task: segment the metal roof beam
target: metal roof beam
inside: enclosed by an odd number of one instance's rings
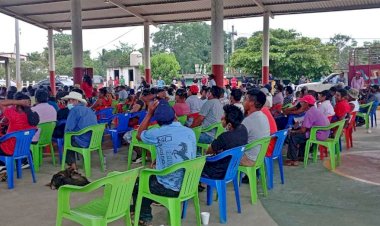
[[[121,3],[116,0],[108,0],[109,3],[114,5],[127,12],[130,14],[134,15],[135,17],[139,18],[145,22],[145,21],[150,23],[152,25],[157,26],[152,19],[145,17],[138,13],[134,10],[125,6]],[[105,0],[106,3],[107,0]]]
[[[274,16],[272,12],[266,8],[264,4],[259,0],[253,0],[253,1],[259,8],[263,10],[263,12],[265,12],[269,13],[269,15],[273,20],[274,18]]]
[[[20,14],[18,14],[10,10],[6,9],[2,7],[0,7],[0,12],[12,17],[23,21],[28,23],[33,24],[39,27],[44,29],[48,29],[50,28],[49,26],[45,24],[30,18],[24,16]]]

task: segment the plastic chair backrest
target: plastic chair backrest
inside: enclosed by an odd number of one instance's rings
[[[118,120],[118,124],[116,128],[114,128],[118,131],[116,132],[123,132],[128,130],[129,128],[128,126],[130,118],[131,118],[131,114],[128,114],[120,113],[116,115],[116,116]]]
[[[245,146],[245,150],[251,150],[252,148],[257,146],[260,145],[260,150],[257,157],[255,164],[256,169],[257,168],[261,167],[264,163],[264,158],[266,154],[271,138],[270,135],[269,137],[265,137],[254,141],[250,143]]]
[[[236,147],[229,150],[223,151],[222,153],[215,155],[217,156],[208,157],[206,160],[206,162],[215,162],[215,161],[223,159],[229,156],[231,156],[231,159],[228,168],[227,168],[225,176],[223,180],[229,181],[233,179],[236,176],[240,161],[243,155],[244,147],[245,146],[239,146],[241,147]]]
[[[98,182],[105,184],[105,188],[104,192],[105,198],[109,200],[108,205],[107,211],[105,216],[107,219],[119,216],[126,213],[128,206],[126,204],[131,202],[132,194],[135,184],[136,179],[139,174],[140,168],[131,170],[124,172],[118,173],[120,172],[114,172],[110,173],[107,177],[100,179]]]
[[[348,128],[353,128],[355,123],[357,122],[355,121],[357,112],[351,112],[350,115],[348,124]]]
[[[293,123],[294,119],[294,118],[301,117],[305,115],[305,113],[301,113],[299,114],[292,114],[288,115],[288,121],[286,127],[287,128],[291,128],[293,126],[294,122]]]
[[[183,115],[178,117],[177,116],[178,123],[179,121],[182,125],[186,125],[185,124],[187,120],[187,115]]]
[[[8,133],[0,138],[0,143],[12,138],[16,139],[15,143],[15,147],[13,157],[15,158],[29,155],[30,153],[30,147],[32,140],[33,137],[36,132],[36,129],[31,129],[29,130],[23,130],[15,132]]]
[[[331,123],[329,127],[330,127],[330,129],[336,128],[337,126],[337,129],[335,133],[334,140],[334,142],[338,142],[340,139],[345,123],[346,120],[340,120],[342,121],[338,121],[334,123]]]
[[[175,101],[170,101],[168,102],[171,107],[173,107],[175,105]]]
[[[137,117],[139,118],[138,123],[139,124],[141,124],[147,113],[145,110],[142,110],[142,111],[131,113],[131,118]]]
[[[283,130],[277,131],[276,133],[272,134],[272,137],[276,137],[277,138],[274,149],[273,154],[272,152],[272,157],[274,157],[278,156],[282,154],[282,149],[285,141],[287,137],[288,131],[289,130],[285,129]]]
[[[377,101],[373,101],[370,112],[371,115],[376,113],[377,108],[379,104],[379,102]]]
[[[52,139],[52,137],[56,123],[55,121],[51,121],[53,122],[49,122],[38,124],[37,127],[41,130],[40,135],[38,142],[39,145],[46,145],[51,143]]]
[[[216,130],[214,138],[216,139],[217,137],[225,131],[224,127],[223,127],[221,122],[217,122],[217,123],[212,124],[207,127],[208,128],[203,128],[202,132],[206,132],[211,131],[215,129]]]
[[[202,157],[196,158],[192,160],[185,161],[170,167],[168,169],[172,167],[178,167],[178,169],[182,169],[181,168],[185,170],[183,179],[179,196],[178,198],[183,199],[185,199],[192,196],[196,193],[198,192],[198,186],[201,175],[204,165],[206,161],[206,157],[204,156]]]
[[[110,120],[113,116],[113,108],[111,107],[107,107],[109,108],[105,108],[100,110],[96,112],[96,114],[98,117],[98,121],[103,120]]]
[[[197,126],[199,127],[195,127],[191,129],[194,131],[196,139],[197,144],[198,143],[202,130],[202,126]]]
[[[98,146],[101,146],[103,134],[105,129],[105,125],[107,124],[101,123],[103,124],[98,124],[90,126],[82,130],[83,134],[84,133],[91,131],[92,132],[90,144],[88,148],[91,149],[96,149],[100,147]]]

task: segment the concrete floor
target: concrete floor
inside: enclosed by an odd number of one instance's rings
[[[260,201],[255,205],[251,206],[248,185],[243,184],[240,189],[242,206],[242,214],[237,214],[233,190],[230,185],[228,189],[228,225],[263,225],[267,226],[276,225],[287,225],[291,226],[306,225],[379,225],[380,219],[379,213],[380,205],[380,187],[362,182],[338,175],[330,171],[320,161],[316,163],[310,163],[305,170],[302,166],[296,167],[285,167],[285,185],[279,184],[278,168],[275,168],[275,188],[269,192],[269,197],[263,197],[259,187],[259,195]],[[46,157],[40,171],[37,175],[37,184],[32,184],[30,170],[23,170],[23,178],[15,181],[15,189],[8,191],[6,182],[0,183],[0,198],[3,209],[0,213],[0,226],[7,226],[49,226],[55,224],[57,191],[45,186],[50,180],[52,175],[60,170],[52,165],[49,157]],[[91,181],[104,176],[109,172],[116,170],[122,171],[126,169],[126,157],[127,147],[123,146],[115,156],[110,149],[105,151],[107,159],[107,172],[100,172],[98,157],[93,155],[92,164],[92,175]],[[380,129],[373,129],[373,134],[366,134],[364,128],[359,128],[354,136],[354,148],[350,149],[350,153],[360,153],[360,151],[369,151],[378,150]],[[206,193],[200,192],[201,210],[211,212],[210,226],[219,225],[218,203],[214,202],[212,206],[205,205]],[[166,210],[162,207],[153,206],[154,225],[167,225]],[[187,218],[183,222],[183,226],[191,226],[195,225],[194,209],[190,201]],[[73,204],[83,203],[100,194],[100,191],[88,196],[76,195],[72,197]],[[362,159],[357,161],[351,155],[349,159],[343,155],[343,166],[345,167],[345,161],[349,161],[348,168],[364,166]],[[380,175],[379,165],[373,169],[372,175]],[[65,220],[64,225],[76,225],[75,223]],[[122,220],[109,225],[124,225]],[[109,148],[107,141],[104,145]],[[360,174],[355,176],[361,178]]]

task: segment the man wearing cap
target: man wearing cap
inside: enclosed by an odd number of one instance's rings
[[[143,121],[138,129],[138,133],[137,138],[146,143],[155,145],[157,154],[156,164],[155,168],[158,170],[162,170],[174,164],[193,159],[196,157],[196,140],[194,132],[190,129],[181,125],[179,122],[174,122],[175,116],[174,110],[169,105],[167,101],[163,100],[157,101],[157,100],[149,105],[147,114]],[[150,192],[157,195],[171,197],[177,197],[181,188],[184,172],[180,170],[165,176],[151,176],[149,182]],[[139,225],[152,225],[152,211],[151,207],[152,201],[143,197],[140,213]],[[161,127],[147,130],[150,121],[153,116]],[[137,181],[133,194],[134,205],[130,208],[133,210],[136,203],[138,188],[138,183]]]
[[[365,83],[360,71],[357,71],[355,74],[355,75],[351,82],[351,88],[354,88],[358,90],[364,89]]]
[[[316,108],[315,104],[316,100],[312,95],[306,95],[298,100],[302,106],[302,108],[306,109],[304,120],[301,127],[298,129],[293,129],[289,131],[288,139],[289,143],[288,148],[286,164],[288,166],[298,166],[298,160],[302,161],[304,157],[305,148],[305,144],[307,140],[310,136],[310,128],[317,126],[328,126],[330,123],[327,117],[320,111]],[[322,141],[327,139],[331,131],[326,130],[322,131],[317,131],[317,139]],[[306,159],[309,156],[305,156]]]
[[[194,113],[199,112],[203,104],[203,102],[199,97],[198,99],[198,94],[199,90],[198,86],[194,84],[195,85],[190,86],[189,92],[188,93],[190,94],[186,100],[186,103],[189,105],[190,109],[190,113]]]
[[[76,132],[81,130],[89,126],[96,125],[97,123],[97,118],[95,114],[91,109],[87,107],[87,103],[85,99],[83,99],[83,95],[77,92],[71,92],[66,96],[61,99],[67,100],[68,102],[67,106],[70,111],[66,123],[65,128],[65,132]],[[73,146],[85,148],[89,146],[91,138],[91,131],[82,135],[73,136],[71,143]],[[75,161],[75,152],[68,150],[66,156],[66,162],[72,169],[77,169]]]

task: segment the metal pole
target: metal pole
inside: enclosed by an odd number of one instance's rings
[[[267,12],[264,13],[263,24],[263,39],[262,66],[262,84],[267,84],[269,81],[269,13]]]
[[[9,88],[10,86],[10,77],[9,62],[9,58],[6,58],[5,61],[5,71],[6,87]]]
[[[52,92],[52,94],[54,97],[56,93],[55,78],[55,63],[54,48],[53,31],[54,30],[50,29],[48,31],[48,50],[49,66],[50,84]]]
[[[150,29],[149,24],[148,22],[144,22],[144,56],[145,74],[145,78],[147,83],[150,84],[151,82],[151,73],[150,54]]]
[[[81,0],[71,0],[71,17],[72,39],[72,46],[73,64],[74,80],[74,84],[81,84],[82,80],[83,70],[83,52],[82,29],[82,19],[81,10],[82,12]]]
[[[16,49],[16,85],[18,90],[20,90],[22,88],[21,79],[20,60],[20,54],[19,37],[19,26],[18,19],[15,19],[15,37],[16,45],[15,43]]]
[[[211,58],[212,64],[212,72],[215,76],[215,81],[218,87],[223,87],[224,62],[224,32],[223,28],[224,10],[223,0],[211,0],[211,37],[212,43],[211,41],[212,54]]]

